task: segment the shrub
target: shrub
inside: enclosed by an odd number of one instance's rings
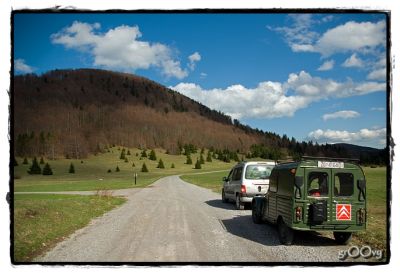
[[[149,155],[149,159],[155,161],[157,160],[156,154],[154,150],[151,150],[151,151]]]
[[[204,158],[202,153],[200,156],[200,161],[199,159],[200,163],[201,164],[205,164]]]
[[[201,169],[201,164],[198,158],[195,164],[195,169]]]
[[[69,169],[69,173],[75,173],[75,171],[73,163],[71,163]]]
[[[117,166],[115,171],[118,172],[120,172],[120,170],[118,166]]]
[[[143,163],[142,167],[141,172],[149,172],[147,167],[145,163]]]
[[[25,157],[23,161],[24,166],[25,165],[29,164],[27,158]]]
[[[41,169],[37,161],[36,157],[34,157],[32,164],[29,169],[28,172],[28,173],[32,175],[37,174],[41,174]]]
[[[127,153],[127,155],[131,155],[130,150],[128,150]]]
[[[127,163],[129,162],[128,158],[126,156],[124,162]]]
[[[111,169],[107,169],[109,170],[106,172],[111,173],[112,172]]]
[[[175,166],[173,162],[171,165],[171,168],[175,168]]]
[[[43,167],[43,171],[42,174],[45,175],[53,175],[52,169],[51,168],[49,164],[47,163],[46,162],[44,169]]]
[[[164,169],[165,167],[163,162],[161,158],[158,163],[157,169],[158,168]]]
[[[192,164],[192,160],[190,155],[188,154],[187,153],[186,164],[191,165]]]

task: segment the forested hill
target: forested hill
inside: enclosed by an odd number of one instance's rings
[[[163,148],[172,153],[178,153],[183,145],[190,144],[196,147],[238,152],[252,156],[276,159],[302,155],[347,156],[346,146],[316,145],[309,142],[298,142],[293,138],[250,128],[222,113],[211,109],[189,98],[148,79],[130,74],[93,69],[78,69],[76,70],[54,70],[39,76],[32,74],[14,76],[13,86],[14,132],[14,150],[16,155],[21,156],[45,155],[51,158],[63,156],[78,158],[85,157],[89,154],[103,151],[107,147],[116,145],[145,148]]]

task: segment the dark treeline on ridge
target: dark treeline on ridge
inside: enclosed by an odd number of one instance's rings
[[[182,145],[189,144],[199,147],[237,153],[251,157],[258,157],[269,159],[297,158],[303,155],[339,157],[357,157],[367,164],[385,164],[387,152],[383,150],[344,145],[317,144],[312,142],[300,142],[285,135],[281,136],[272,132],[267,132],[244,125],[221,112],[213,110],[189,98],[148,79],[130,74],[92,69],[79,69],[77,70],[54,70],[39,76],[34,74],[18,75],[13,78],[14,142],[14,152],[16,156],[45,156],[49,158],[65,157],[72,158],[83,158],[90,154],[96,154],[113,145],[143,148],[163,148],[172,153],[180,153]]]

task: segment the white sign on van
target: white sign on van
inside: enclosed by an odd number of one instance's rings
[[[321,168],[344,168],[344,162],[336,162],[322,161],[318,161],[318,167]]]

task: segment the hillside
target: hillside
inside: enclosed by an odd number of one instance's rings
[[[17,155],[35,155],[84,157],[89,153],[94,153],[112,145],[147,148],[162,147],[173,153],[177,152],[178,146],[189,143],[201,147],[247,151],[251,145],[262,141],[262,135],[232,126],[230,117],[206,107],[182,95],[148,79],[129,74],[90,69],[80,69],[78,70],[55,70],[39,76],[31,74],[14,77],[13,101],[14,107],[14,129],[15,151]]]
[[[183,146],[189,144],[199,148],[213,148],[223,157],[237,158],[236,151],[251,157],[278,159],[290,157],[295,158],[305,155],[343,157],[363,157],[365,162],[385,162],[385,150],[365,150],[355,153],[351,145],[320,145],[309,142],[299,142],[295,139],[252,128],[220,112],[211,109],[179,93],[148,79],[131,74],[93,69],[78,69],[76,70],[54,70],[39,76],[34,74],[14,76],[12,95],[13,113],[12,117],[13,131],[11,136],[14,141],[14,152],[16,156],[35,156],[81,158],[101,152],[106,148],[116,145],[141,148],[163,148],[174,155],[180,153]]]

